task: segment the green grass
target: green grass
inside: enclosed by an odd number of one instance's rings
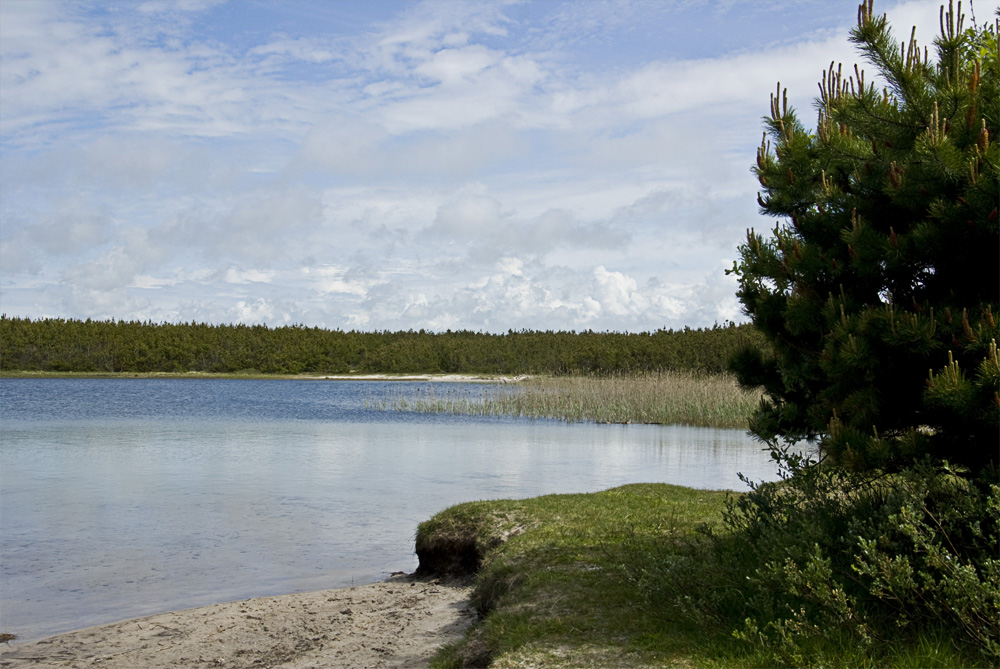
[[[473,602],[486,616],[460,644],[442,650],[432,667],[454,667],[492,662],[495,667],[542,666],[660,666],[707,658],[701,650],[707,643],[702,633],[683,624],[663,622],[647,608],[641,594],[621,576],[622,545],[633,533],[659,531],[665,523],[689,532],[699,523],[717,524],[728,492],[696,490],[662,484],[636,484],[592,494],[546,496],[525,500],[469,503],[450,508],[419,526],[416,544],[422,567],[427,549],[440,553],[451,543],[460,552],[474,545],[482,560],[473,595]],[[731,655],[737,643],[725,634],[719,634],[707,644]]]
[[[730,428],[746,428],[748,415],[759,406],[760,393],[741,391],[733,377],[726,375],[711,375],[687,372],[663,372],[646,374],[600,376],[534,377],[515,384],[500,385],[480,398],[442,388],[415,393],[402,389],[378,406],[388,409],[428,412],[558,419],[575,422],[677,424]]]
[[[719,529],[727,496],[738,493],[698,490],[663,484],[632,484],[593,494],[543,496],[531,499],[470,502],[449,508],[419,526],[416,543],[422,571],[441,574],[478,562],[472,601],[483,616],[462,641],[442,649],[430,666],[447,669],[465,666],[521,667],[771,667],[773,658],[734,638],[730,630],[669,618],[627,574],[646,560],[663,559],[663,544],[655,542],[656,537],[691,535],[700,524]],[[876,657],[846,645],[817,647],[813,666],[863,667],[967,666],[967,660],[931,629],[914,645],[896,648],[890,643]],[[643,556],[643,545],[652,552]]]

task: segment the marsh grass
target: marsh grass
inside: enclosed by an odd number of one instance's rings
[[[533,377],[517,383],[494,386],[473,394],[452,388],[408,390],[402,386],[391,395],[375,403],[378,408],[421,412],[559,419],[574,422],[675,424],[727,428],[746,428],[748,415],[759,406],[760,393],[741,390],[732,376],[681,372],[597,376]]]

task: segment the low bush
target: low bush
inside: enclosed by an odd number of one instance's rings
[[[747,644],[759,663],[795,666],[888,663],[906,653],[907,662],[994,666],[1000,659],[1000,561],[998,557],[1000,490],[997,485],[973,485],[944,466],[924,463],[900,473],[864,476],[820,467],[799,459],[785,460],[787,476],[781,482],[752,485],[749,493],[730,499],[721,531],[706,529],[695,535],[633,536],[627,541],[626,575],[667,618],[728,630]]]

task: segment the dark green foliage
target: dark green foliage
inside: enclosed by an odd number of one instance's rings
[[[340,374],[349,372],[410,373],[565,374],[674,371],[721,372],[734,351],[752,341],[760,345],[758,333],[750,326],[727,325],[704,329],[660,330],[653,333],[623,333],[511,331],[502,335],[468,332],[347,332],[297,326],[272,328],[266,326],[187,324],[155,324],[142,322],[7,318],[0,316],[0,370],[9,371],[176,373],[180,372],[294,374]]]
[[[876,652],[890,644],[915,640],[920,632],[937,629],[970,656],[990,664],[1000,659],[1000,558],[997,554],[1000,490],[993,485],[988,494],[945,471],[917,466],[900,475],[870,481],[855,475],[801,469],[783,485],[762,485],[733,505],[726,523],[736,531],[730,539],[752,570],[739,580],[747,584],[746,614],[737,636],[765,646],[787,664],[802,664],[817,640],[834,645],[846,643]]]
[[[669,617],[728,631],[749,644],[754,664],[799,666],[907,664],[906,658],[923,657],[921,663],[996,666],[1000,661],[1000,491],[995,473],[1000,434],[1000,363],[997,352],[1000,306],[1000,145],[1000,70],[996,26],[961,30],[962,18],[944,8],[934,62],[913,41],[899,46],[869,1],[862,5],[852,38],[887,85],[878,92],[858,69],[847,81],[832,67],[821,80],[816,132],[807,132],[780,94],[773,99],[755,171],[765,192],[758,198],[763,212],[783,220],[768,237],[750,231],[736,267],[742,304],[772,348],[743,347],[731,362],[742,384],[766,389],[766,397],[750,425],[787,474],[782,482],[756,485],[730,503],[723,531],[661,537],[652,552],[635,538],[638,553],[656,558],[626,565],[626,572]],[[819,458],[798,453],[804,438],[819,439]]]
[[[816,133],[806,131],[780,91],[773,99],[755,170],[764,191],[758,199],[763,213],[782,219],[769,237],[750,231],[736,267],[743,307],[773,347],[773,353],[747,348],[734,358],[734,370],[744,385],[765,387],[768,397],[751,424],[755,434],[770,442],[822,437],[823,452],[839,464],[860,470],[904,466],[928,453],[983,473],[995,465],[1000,442],[1000,366],[996,346],[1000,308],[1000,181],[1000,70],[995,26],[962,29],[962,17],[942,8],[942,35],[936,39],[933,58],[913,40],[902,46],[894,40],[884,17],[875,16],[870,2],[862,6],[851,38],[887,85],[880,91],[858,69],[846,80],[832,64],[821,80]]]
[[[688,621],[703,628],[729,630],[746,642],[764,663],[797,666],[823,665],[825,657],[885,657],[919,645],[930,633],[943,640],[968,664],[993,666],[1000,658],[1000,489],[994,484],[987,493],[947,471],[917,465],[903,474],[872,478],[857,474],[814,468],[798,469],[783,482],[758,485],[729,504],[723,532],[705,531],[693,537],[674,534],[660,538],[655,553],[634,538],[631,548],[647,559],[626,564],[626,574],[643,588],[649,598],[670,619]]]

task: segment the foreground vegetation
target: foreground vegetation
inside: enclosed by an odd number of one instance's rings
[[[448,574],[479,565],[472,601],[484,617],[459,645],[443,650],[433,667],[479,666],[644,666],[677,659],[704,658],[697,650],[703,645],[699,632],[679,623],[664,623],[645,603],[638,589],[621,576],[622,546],[634,533],[652,532],[665,522],[686,533],[702,522],[718,523],[727,493],[702,491],[664,485],[637,484],[587,495],[554,495],[525,500],[474,502],[452,507],[420,525],[416,539],[421,571]],[[724,634],[714,640],[726,651],[736,647]]]
[[[871,67],[867,70],[832,67],[820,78],[816,129],[806,129],[780,89],[773,95],[754,169],[760,184],[760,211],[779,220],[761,233],[750,231],[731,272],[738,278],[740,304],[769,344],[767,349],[742,351],[733,367],[742,384],[766,389],[766,398],[752,419],[751,430],[767,442],[822,436],[824,453],[833,463],[857,471],[904,468],[926,456],[997,477],[1000,425],[1000,282],[1000,141],[1000,15],[969,28],[960,2],[949,1],[939,14],[940,32],[930,49],[917,43],[915,27],[901,26],[906,41],[898,43],[884,15],[868,0],[859,6],[850,39]]]
[[[149,323],[139,322],[9,318],[3,315],[0,319],[0,370],[11,371],[173,373],[311,374],[384,373],[542,374],[546,375],[631,373],[682,370],[713,374],[723,372],[731,355],[742,346],[761,343],[755,329],[730,324],[703,329],[661,330],[650,333],[520,331],[497,334],[469,332],[349,332],[297,326],[270,328],[265,326]]]
[[[419,389],[399,388],[393,396],[372,403],[378,408],[408,411],[561,419],[576,422],[676,424],[729,428],[745,428],[748,416],[760,402],[761,393],[741,389],[731,376],[678,371],[630,375],[551,377],[533,377],[512,385],[501,385],[473,395],[451,388]]]
[[[739,281],[738,298],[757,329],[728,327],[635,335],[612,333],[342,333],[311,329],[0,319],[0,365],[5,369],[72,371],[447,372],[566,375],[687,371],[717,374],[731,366],[742,384],[766,394],[751,421],[752,432],[768,444],[787,477],[727,500],[724,494],[639,484],[602,493],[459,505],[421,525],[416,541],[423,572],[476,572],[474,600],[484,617],[462,643],[442,651],[437,666],[820,666],[827,667],[1000,666],[1000,491],[997,464],[1000,428],[1000,332],[998,176],[1000,172],[1000,22],[964,29],[961,8],[942,9],[934,59],[912,39],[900,45],[869,0],[861,5],[851,38],[873,66],[884,90],[832,67],[822,75],[816,131],[805,129],[781,89],[773,96],[757,161],[761,210],[782,220],[768,235],[750,231],[732,271]],[[633,413],[614,413],[620,392],[608,378],[598,415],[584,408],[586,392],[544,385],[494,399],[500,413],[631,421]],[[785,446],[806,438],[819,440],[820,462],[804,460]],[[423,397],[427,408],[449,410],[447,400]],[[552,398],[578,397],[556,409]]]
[[[657,484],[636,484],[592,494],[467,503],[446,510],[420,526],[416,540],[421,572],[443,574],[476,571],[473,600],[483,617],[462,642],[440,652],[433,666],[550,667],[690,666],[707,667],[823,666],[828,667],[954,667],[993,666],[997,663],[998,563],[992,553],[997,541],[997,489],[989,499],[978,497],[947,476],[930,473],[922,477],[901,477],[862,487],[835,477],[814,480],[808,492],[798,483],[769,484],[742,495]],[[994,524],[961,536],[961,517],[972,505]],[[940,528],[927,525],[942,504],[960,507],[942,515]],[[858,537],[837,528],[836,523],[856,522]],[[858,507],[878,502],[879,512],[860,516]],[[797,515],[787,513],[805,502],[805,510]]]

